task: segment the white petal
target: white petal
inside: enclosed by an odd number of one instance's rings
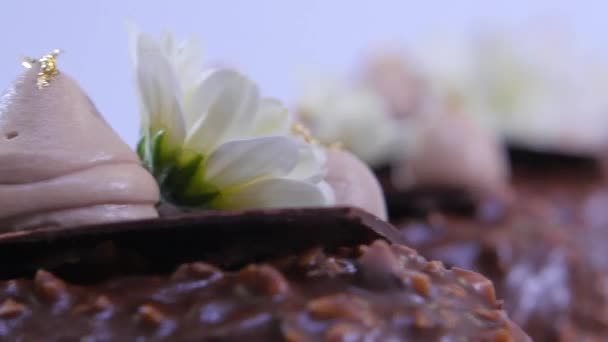
[[[160,46],[164,56],[171,60],[175,58],[176,52],[176,50],[174,38],[172,32],[168,30],[164,30],[160,38]]]
[[[297,165],[288,176],[288,178],[303,180],[313,182],[317,182],[323,179],[326,173],[326,161],[327,159],[325,151],[322,147],[312,145],[304,142],[300,142],[298,150],[299,150],[299,159]]]
[[[187,104],[187,122],[190,124],[186,144],[188,148],[207,154],[215,147],[226,141],[246,137],[249,131],[257,109],[259,98],[257,86],[239,73],[226,69],[212,70],[201,82],[198,88],[193,93]]]
[[[249,133],[259,106],[260,99],[257,85],[247,78],[247,81],[242,84],[241,99],[241,105],[239,109],[240,114],[237,120],[233,121],[230,129],[225,136],[223,136],[224,141],[240,138]]]
[[[294,168],[298,159],[297,145],[294,139],[282,136],[273,136],[242,140],[238,140],[225,143],[212,153],[205,164],[206,172],[205,181],[221,189],[227,189],[236,186],[243,185],[262,178],[284,176]]]
[[[200,40],[195,37],[191,37],[191,38],[181,43],[177,48],[174,64],[179,80],[184,91],[190,91],[196,84],[196,82],[200,75],[203,68],[202,57],[202,50]]]
[[[265,98],[260,101],[259,108],[257,112],[255,120],[253,124],[252,132],[253,136],[274,135],[285,135],[289,132],[293,119],[288,110],[283,106],[281,102],[275,99]]]
[[[153,38],[147,35],[140,35],[138,39],[137,54],[138,58],[137,63],[137,79],[140,93],[145,111],[149,115],[150,129],[154,130],[165,129],[168,131],[173,143],[180,145],[183,141],[185,134],[185,126],[183,120],[181,107],[179,101],[180,92],[173,72],[167,60],[162,54],[160,48]]]
[[[301,207],[307,207],[322,206],[326,205],[326,198],[322,189],[315,185],[300,181],[281,178],[271,178],[262,180],[241,188],[237,191],[222,195],[214,204],[217,208],[235,209],[258,208]]]
[[[126,20],[126,26],[128,37],[128,46],[130,66],[135,78],[137,78],[137,60],[138,40],[140,33],[139,29],[133,20]],[[139,111],[141,114],[141,120],[140,125],[141,135],[145,135],[149,126],[149,116],[146,110],[140,95],[139,107]]]
[[[232,79],[238,77],[230,70],[219,70],[215,69],[204,72],[197,86],[188,97],[184,104],[184,110],[186,123],[188,130],[192,130],[195,125],[199,125],[203,123],[207,112],[214,102],[226,88],[230,82],[237,82]]]
[[[126,24],[128,37],[128,43],[129,47],[128,48],[131,66],[135,71],[137,64],[137,54],[138,38],[140,34],[139,28],[137,26],[132,20],[127,20]]]

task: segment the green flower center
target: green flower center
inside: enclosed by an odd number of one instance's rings
[[[213,185],[205,182],[206,158],[201,154],[186,150],[178,146],[171,146],[167,131],[160,130],[152,135],[144,135],[138,144],[137,151],[144,165],[153,175],[159,184],[163,201],[179,206],[185,207],[206,208],[210,207],[212,201],[220,195],[219,189]]]

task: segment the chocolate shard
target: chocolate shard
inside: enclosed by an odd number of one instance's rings
[[[399,189],[393,185],[391,177],[392,168],[388,165],[374,170],[384,192],[389,219],[405,217],[424,217],[433,212],[439,211],[468,216],[475,214],[476,208],[477,196],[460,187],[450,186],[426,185],[407,190]]]
[[[227,268],[239,267],[249,263],[286,255],[312,247],[321,246],[330,250],[369,242],[376,239],[384,239],[396,243],[401,242],[401,235],[389,224],[362,210],[353,208],[311,208],[238,211],[213,211],[156,219],[75,228],[41,229],[0,234],[0,257],[11,262],[0,264],[0,278],[5,279],[18,276],[31,276],[39,267],[59,273],[82,273],[89,276],[91,281],[109,274],[125,274],[131,272],[161,272],[170,270],[176,263],[203,260]]]
[[[475,214],[477,205],[477,198],[463,189],[438,187],[426,187],[418,189],[405,191],[395,191],[385,192],[389,217],[393,218],[406,216],[411,217],[423,217],[431,213],[438,211],[447,212],[459,215],[463,215],[467,216]]]
[[[541,148],[533,149],[517,145],[509,145],[508,152],[510,161],[516,175],[524,171],[529,173],[542,174],[549,172],[552,174],[560,174],[565,173],[570,174],[584,174],[592,176],[597,176],[602,173],[602,161],[600,157],[592,154],[577,154]]]

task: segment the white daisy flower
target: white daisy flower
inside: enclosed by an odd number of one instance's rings
[[[323,150],[290,133],[293,117],[277,100],[260,97],[257,86],[242,74],[228,69],[215,69],[202,72],[199,50],[194,40],[178,45],[168,32],[159,40],[145,34],[133,33],[132,38],[132,55],[142,109],[142,137],[137,149],[144,163],[160,184],[164,200],[178,206],[220,209],[321,206],[334,204],[333,191],[324,180],[326,163]]]

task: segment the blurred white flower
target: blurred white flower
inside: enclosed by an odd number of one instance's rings
[[[476,41],[463,39],[450,48],[430,50],[419,59],[425,62],[426,75],[434,86],[436,95],[457,98],[464,111],[476,116],[485,123],[493,127],[513,142],[540,147],[558,148],[574,151],[589,151],[606,142],[608,129],[608,98],[602,94],[608,85],[608,70],[606,65],[596,64],[571,41],[565,40],[563,34],[556,35],[545,32],[528,32],[516,36],[489,34]]]
[[[202,70],[199,50],[194,40],[177,45],[170,33],[165,33],[159,41],[146,34],[131,33],[132,56],[142,108],[142,138],[138,146],[138,152],[144,163],[160,184],[164,200],[179,206],[206,208],[245,208],[321,206],[334,204],[333,191],[324,180],[326,163],[324,151],[291,134],[290,129],[293,119],[287,110],[276,100],[260,97],[257,86],[238,72],[226,69]]]
[[[391,115],[386,102],[375,92],[363,84],[349,83],[345,81],[328,77],[316,77],[306,82],[304,91],[299,98],[297,105],[298,116],[310,129],[315,137],[324,144],[339,143],[369,165],[374,166],[379,166],[389,162],[394,152],[396,141],[398,137],[398,128],[396,120]]]
[[[533,35],[516,41],[505,37],[490,37],[479,45],[474,71],[477,76],[477,90],[480,96],[480,108],[494,114],[497,125],[511,139],[538,146],[553,147],[565,149],[587,151],[605,142],[608,126],[606,116],[608,109],[608,101],[604,94],[608,81],[601,69],[590,69],[588,57],[578,55],[576,45],[560,39],[552,39],[547,35]]]

